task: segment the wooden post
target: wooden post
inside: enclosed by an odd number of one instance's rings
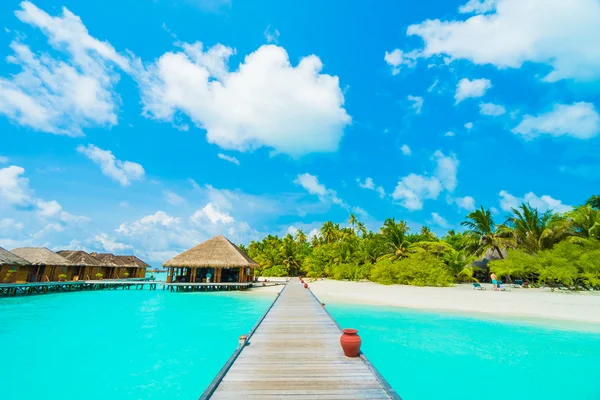
[[[174,269],[173,267],[169,267],[167,271],[168,271],[167,274],[166,283],[171,283],[172,281],[172,277]]]
[[[238,282],[243,283],[244,281],[244,276],[245,268],[241,267],[240,269],[239,267],[239,273]]]
[[[221,268],[216,268],[215,271],[214,282],[216,283],[220,283],[221,281]]]
[[[190,282],[193,283],[196,281],[197,268],[192,268],[191,271]]]

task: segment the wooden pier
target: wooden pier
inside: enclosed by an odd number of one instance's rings
[[[340,345],[340,328],[312,292],[304,288],[299,279],[293,278],[245,339],[241,338],[239,346],[199,399],[372,399],[401,399],[363,354],[355,358],[345,357]]]
[[[4,297],[22,295],[29,295],[53,293],[70,292],[88,290],[105,290],[118,289],[129,290],[132,288],[139,290],[147,288],[151,290],[155,290],[158,284],[165,284],[162,282],[147,280],[134,279],[136,280],[91,280],[79,281],[57,282],[32,282],[16,284],[0,284],[0,297]]]
[[[186,292],[193,291],[208,291],[231,290],[246,290],[253,287],[268,286],[285,285],[287,282],[277,281],[271,282],[229,282],[211,283],[201,282],[193,283],[186,282],[176,283],[164,283],[163,290],[167,289],[171,291],[182,291]]]

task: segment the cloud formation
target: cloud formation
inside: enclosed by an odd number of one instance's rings
[[[111,151],[101,149],[94,145],[91,144],[87,146],[81,145],[77,147],[77,151],[85,156],[96,164],[100,166],[102,173],[108,177],[118,182],[123,186],[129,186],[132,181],[141,180],[145,177],[145,171],[141,164],[129,161],[123,161],[116,159],[116,158]]]
[[[569,105],[561,104],[555,105],[551,111],[535,116],[529,115],[525,115],[519,125],[512,130],[514,134],[519,134],[528,139],[534,138],[541,135],[558,136],[570,136],[579,139],[589,139],[600,134],[600,116],[592,103],[580,102]]]

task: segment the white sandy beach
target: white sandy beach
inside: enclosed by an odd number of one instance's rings
[[[380,305],[437,311],[478,314],[484,314],[535,322],[541,320],[569,321],[600,326],[600,293],[582,292],[576,293],[561,291],[551,292],[546,289],[531,289],[513,288],[509,291],[494,292],[490,285],[484,285],[488,289],[483,291],[473,290],[471,285],[464,284],[446,288],[419,287],[398,285],[388,286],[370,282],[355,282],[328,280],[320,280],[309,283],[311,289],[319,299],[326,303],[348,303],[370,305]],[[258,293],[266,292],[275,293],[281,290],[284,286],[276,286],[255,289]]]

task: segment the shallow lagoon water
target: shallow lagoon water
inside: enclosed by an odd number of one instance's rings
[[[240,292],[200,293],[171,293],[167,291],[129,290],[81,292],[0,299],[0,362],[1,400],[19,399],[24,400],[44,398],[48,400],[87,399],[197,399],[237,346],[239,336],[248,332],[272,302],[274,295],[249,297]]]
[[[404,400],[436,399],[457,400],[481,399],[492,400],[508,399],[581,400],[600,400],[600,387],[598,380],[600,365],[600,333],[561,329],[541,324],[527,324],[517,321],[502,321],[397,308],[333,304],[328,303],[328,309],[342,327],[357,328],[363,340],[363,351]]]
[[[199,293],[174,293],[155,291],[114,291],[84,292],[0,299],[0,371],[3,400],[57,399],[196,399],[236,347],[238,335],[247,333],[274,299],[274,294],[252,294],[241,292]],[[600,390],[597,381],[600,352],[600,333],[588,333],[435,313],[384,307],[345,305],[328,303],[327,307],[343,327],[356,327],[363,339],[363,350],[404,400],[437,399],[568,399],[599,400]]]

